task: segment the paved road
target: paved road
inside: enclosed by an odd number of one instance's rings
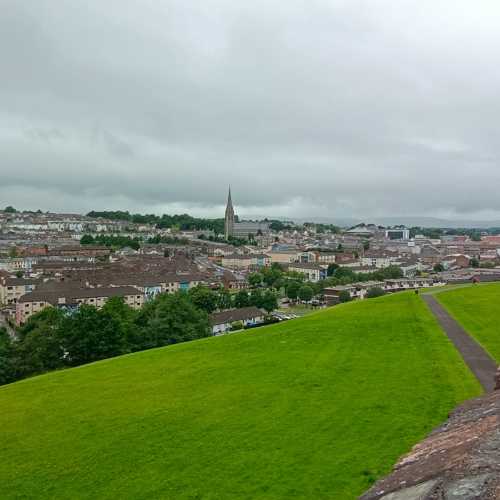
[[[427,294],[421,295],[437,319],[439,323],[449,338],[461,354],[465,362],[481,384],[486,392],[493,391],[495,383],[495,377],[497,366],[496,362],[490,356],[462,327],[456,320],[452,318],[436,299],[433,295]]]

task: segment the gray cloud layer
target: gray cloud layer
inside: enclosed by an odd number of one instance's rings
[[[240,213],[279,216],[367,217],[377,215],[424,215],[467,218],[500,217],[499,181],[500,129],[498,125],[500,76],[500,5],[497,1],[441,0],[257,1],[253,2],[160,0],[58,0],[0,0],[0,205],[12,204],[32,208],[84,211],[94,208],[123,208],[154,212],[188,210],[199,215],[219,215],[230,182]]]

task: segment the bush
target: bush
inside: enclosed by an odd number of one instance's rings
[[[385,295],[386,292],[380,287],[373,287],[369,289],[366,294],[366,298],[374,298],[379,297]]]
[[[240,330],[244,328],[243,322],[241,321],[236,321],[231,324],[231,331],[233,331]]]
[[[348,302],[352,300],[352,298],[350,294],[346,289],[339,294],[339,299],[340,303],[344,303]]]

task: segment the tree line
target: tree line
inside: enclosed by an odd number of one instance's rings
[[[200,285],[186,292],[182,291],[172,294],[159,294],[139,310],[132,309],[119,297],[110,298],[101,309],[82,304],[76,311],[69,312],[53,307],[46,308],[34,315],[22,326],[17,329],[17,338],[12,340],[5,329],[0,329],[0,385],[31,376],[63,368],[76,366],[120,355],[192,340],[212,335],[208,315],[214,311],[253,305],[270,312],[277,307],[277,295],[270,290],[241,291],[232,295],[227,289],[213,290]]]
[[[120,248],[129,247],[135,250],[139,250],[141,243],[141,239],[137,237],[132,238],[127,236],[116,235],[108,235],[102,234],[95,236],[95,237],[89,234],[86,234],[81,237],[80,242],[81,245],[102,245],[115,248]]]
[[[174,294],[160,294],[140,310],[131,309],[120,297],[110,298],[100,310],[93,306],[81,305],[76,311],[69,313],[57,308],[49,307],[32,316],[17,332],[17,339],[12,340],[4,329],[0,331],[0,385],[31,376],[54,370],[76,366],[124,354],[196,339],[209,336],[211,332],[209,322],[208,312],[197,305],[188,293],[179,292]]]
[[[400,267],[393,265],[368,273],[357,273],[348,267],[342,267],[337,264],[329,264],[327,271],[328,278],[324,280],[326,286],[346,285],[357,282],[376,281],[383,281],[387,279],[398,279],[404,277],[403,272]]]
[[[140,224],[150,224],[162,229],[171,228],[175,228],[181,230],[211,230],[218,234],[224,233],[224,219],[220,218],[212,219],[199,218],[193,217],[187,214],[182,214],[170,215],[164,214],[160,216],[153,214],[132,214],[127,211],[90,211],[87,216],[93,218],[102,218],[119,221],[123,221]]]
[[[120,248],[129,247],[138,250],[142,242],[142,239],[138,237],[133,237],[118,235],[109,235],[101,234],[94,236],[85,233],[80,240],[80,244],[85,245],[102,245],[115,248]],[[147,239],[145,243],[153,244],[187,245],[190,241],[186,238],[180,238],[176,236],[160,235],[156,235]]]

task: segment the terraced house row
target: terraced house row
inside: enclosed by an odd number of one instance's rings
[[[200,274],[182,274],[126,273],[99,279],[90,279],[86,281],[58,281],[50,280],[39,284],[37,288],[16,298],[15,302],[15,320],[17,325],[21,325],[33,314],[50,305],[67,309],[72,309],[82,304],[92,305],[98,308],[102,307],[109,298],[117,296],[123,297],[126,304],[134,308],[140,308],[147,301],[153,299],[158,293],[174,293],[181,290],[188,290],[200,284],[207,284],[205,277]]]
[[[16,304],[16,323],[18,326],[23,324],[33,315],[50,306],[60,308],[66,310],[74,310],[83,304],[94,306],[99,309],[112,297],[122,297],[126,304],[135,309],[142,307],[144,303],[144,294],[135,287],[129,286],[125,287],[76,288],[68,287],[60,287],[54,290],[41,290],[32,292],[21,297]]]

